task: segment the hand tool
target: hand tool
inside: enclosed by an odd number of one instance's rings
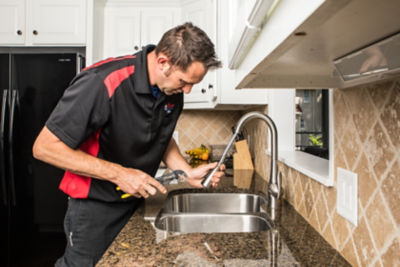
[[[155,179],[159,182],[164,185],[171,184],[177,184],[178,182],[182,182],[187,178],[187,174],[184,171],[180,170],[175,170],[168,173],[158,177],[155,177]],[[124,192],[121,196],[122,200],[123,199],[133,196]],[[117,191],[121,191],[120,187],[116,187],[116,189]]]

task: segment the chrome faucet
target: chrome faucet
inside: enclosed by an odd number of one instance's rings
[[[275,219],[275,211],[277,207],[276,201],[280,198],[281,180],[281,176],[278,177],[277,158],[278,158],[277,141],[277,130],[275,124],[271,118],[265,114],[260,112],[249,112],[241,117],[236,126],[235,132],[232,137],[224,151],[221,158],[218,163],[217,167],[210,172],[202,182],[203,187],[208,187],[215,172],[218,170],[225,160],[226,156],[228,152],[242,128],[247,122],[255,118],[260,119],[266,122],[268,126],[270,134],[271,157],[270,166],[270,177],[268,191],[270,198],[270,206],[272,210],[271,216]]]

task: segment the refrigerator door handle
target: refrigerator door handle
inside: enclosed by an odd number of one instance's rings
[[[9,148],[8,152],[9,160],[9,174],[11,198],[11,202],[13,206],[16,206],[16,196],[15,183],[14,164],[13,145],[14,125],[15,109],[18,96],[18,91],[14,89],[11,94],[10,112],[9,123],[9,130],[8,134]]]
[[[6,118],[7,106],[8,90],[4,89],[2,93],[1,103],[0,122],[0,170],[1,188],[2,200],[1,200],[4,205],[7,206],[8,202],[7,194],[7,190],[6,173],[5,169],[6,164],[5,159],[6,159],[5,152],[5,128]]]

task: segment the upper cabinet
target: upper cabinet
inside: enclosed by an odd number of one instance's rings
[[[157,44],[163,33],[179,22],[179,9],[171,7],[149,7],[137,5],[133,2],[129,3],[115,4],[110,4],[104,8],[104,36],[102,42],[104,42],[104,49],[102,53],[104,57],[112,57],[135,53],[147,44]]]
[[[198,26],[206,32],[215,45],[217,55],[222,62],[222,68],[209,71],[201,83],[194,86],[191,93],[185,96],[185,109],[203,109],[214,108],[229,109],[246,108],[250,105],[264,105],[268,103],[268,98],[266,90],[253,89],[245,90],[236,90],[235,75],[235,71],[228,68],[229,48],[229,41],[233,33],[236,29],[232,26],[236,19],[234,1],[226,0],[205,0],[201,1],[187,0],[182,2],[182,16],[183,22],[189,21]]]
[[[24,45],[31,46],[64,45],[86,45],[86,0],[0,0],[0,46],[19,46]]]
[[[24,44],[25,40],[25,0],[0,0],[0,44]]]

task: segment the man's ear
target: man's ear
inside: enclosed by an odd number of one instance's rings
[[[170,65],[169,59],[165,54],[161,53],[157,56],[156,60],[158,68],[163,72],[165,72],[169,70],[171,66]]]

